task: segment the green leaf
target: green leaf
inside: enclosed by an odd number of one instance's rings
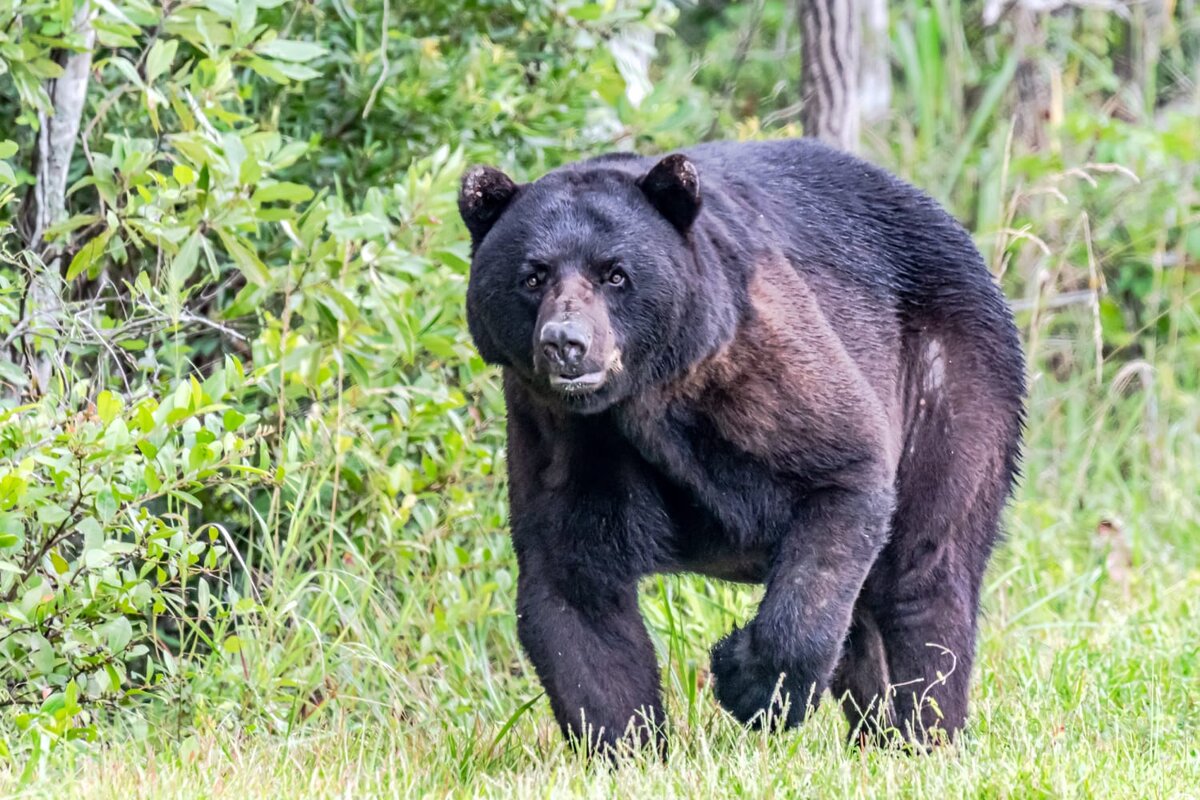
[[[104,433],[103,441],[106,447],[115,452],[124,449],[130,442],[130,437],[128,427],[123,418],[117,418],[110,423]]]
[[[236,238],[219,229],[218,234],[227,252],[248,281],[259,286],[264,286],[270,283],[271,275],[268,269],[257,256],[244,244]]]
[[[47,643],[46,645],[34,649],[29,655],[30,660],[34,666],[37,672],[43,675],[49,675],[53,673],[56,662],[55,652],[51,646]]]
[[[108,48],[117,49],[125,47],[139,47],[134,37],[140,32],[136,27],[117,23],[100,16],[94,20],[93,25],[97,33],[97,38],[101,45]]]
[[[27,384],[28,378],[27,374],[17,365],[5,359],[0,361],[0,380],[6,381],[16,387],[21,387]]]
[[[18,152],[18,146],[14,141],[5,139],[0,141],[0,159],[5,159],[9,158]]]
[[[282,200],[292,203],[304,202],[310,200],[315,194],[312,189],[304,185],[285,181],[258,187],[251,197],[252,202],[258,204],[273,202]]]
[[[114,494],[111,488],[103,488],[96,494],[95,501],[95,507],[102,520],[106,521],[112,519],[118,511],[118,504]]]
[[[1125,321],[1119,304],[1110,297],[1106,296],[1099,301],[1099,317],[1103,340],[1117,346],[1125,346],[1132,338],[1126,329]]]
[[[202,235],[198,231],[192,233],[185,241],[171,261],[169,276],[170,285],[173,292],[177,292],[183,287],[194,272],[197,265]]]
[[[156,471],[152,465],[148,463],[144,466],[143,473],[143,477],[150,491],[156,493],[160,490],[162,483],[158,476]]]
[[[211,459],[212,455],[210,448],[206,445],[202,444],[197,444],[189,451],[188,467],[190,471],[195,472],[200,470],[208,464]]]
[[[81,709],[78,703],[78,682],[73,679],[68,681],[64,694],[64,710],[69,717],[74,717]]]
[[[76,526],[76,531],[83,535],[83,543],[85,548],[90,547],[98,547],[104,545],[104,530],[99,521],[92,517],[85,517],[78,522]]]
[[[54,504],[49,504],[38,507],[37,514],[37,518],[43,525],[54,526],[59,524],[68,518],[69,512],[60,505]]]
[[[73,280],[85,271],[90,271],[92,267],[99,262],[104,253],[112,234],[112,229],[107,229],[87,242],[76,254],[72,259],[68,268],[66,278],[68,282]]]
[[[604,12],[603,5],[598,3],[588,3],[583,5],[574,7],[568,12],[571,17],[581,21],[594,21],[600,19]]]
[[[196,508],[203,508],[203,504],[195,497],[189,493],[179,490],[172,490],[168,495]]]
[[[98,396],[96,402],[96,412],[101,421],[107,425],[120,413],[124,405],[123,398],[107,390],[103,390]]]
[[[132,625],[126,616],[118,616],[101,626],[100,631],[106,638],[109,650],[115,653],[122,652],[131,640],[133,635]]]
[[[145,85],[135,66],[125,58],[117,56],[108,60],[108,63],[121,72],[130,83],[140,88],[144,88]]]
[[[304,81],[319,77],[321,73],[301,64],[282,61],[271,61],[260,58],[251,58],[247,63],[250,68],[264,77],[277,83],[284,84],[294,81]]]
[[[251,58],[247,63],[250,68],[263,77],[280,84],[287,84],[289,81],[286,75],[278,68],[274,62],[259,58]]]
[[[109,691],[117,691],[121,686],[121,682],[120,677],[115,667],[110,663],[106,663],[104,667],[104,672],[107,678]]]
[[[239,2],[237,6],[234,19],[234,27],[237,32],[248,32],[253,29],[257,13],[256,2]]]
[[[112,554],[101,548],[94,548],[84,552],[83,560],[86,567],[91,570],[101,569],[110,565],[113,560]]]
[[[275,38],[257,47],[256,51],[261,55],[292,62],[308,62],[325,55],[327,51],[325,47],[313,43]]]
[[[147,55],[145,68],[147,82],[152,82],[160,75],[169,69],[175,57],[178,47],[178,40],[164,40],[160,39],[155,41]]]
[[[51,80],[59,78],[64,74],[64,70],[61,65],[49,58],[37,58],[25,64],[26,68],[33,74],[39,78],[45,80]]]
[[[211,592],[208,582],[204,577],[198,579],[197,590],[197,601],[196,606],[198,615],[201,620],[207,618],[210,604]]]

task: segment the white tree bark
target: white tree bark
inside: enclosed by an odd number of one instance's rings
[[[889,21],[887,0],[863,0],[860,7],[862,16],[862,59],[859,76],[860,89],[859,93],[861,114],[864,121],[873,122],[886,118],[890,110],[892,88],[891,83],[890,44],[888,27]]]
[[[34,169],[35,183],[26,198],[23,212],[28,248],[41,258],[44,267],[32,277],[26,294],[24,323],[33,331],[48,329],[58,332],[62,304],[62,260],[57,251],[51,251],[43,237],[47,229],[66,217],[66,192],[70,166],[76,143],[86,99],[95,38],[90,2],[84,2],[76,12],[73,22],[75,31],[81,34],[86,47],[82,52],[60,51],[56,56],[64,71],[61,76],[48,82],[46,89],[53,107],[53,114],[38,113],[39,128]],[[26,353],[34,383],[32,390],[35,395],[45,394],[49,387],[54,359],[52,354]]]
[[[1044,53],[1046,38],[1043,15],[1022,5],[1018,5],[1013,12],[1015,33],[1014,46],[1022,54],[1015,75],[1016,105],[1014,111],[1014,136],[1030,150],[1037,151],[1045,149],[1049,141],[1048,126],[1051,114],[1052,92]]]
[[[801,119],[805,135],[815,137],[843,150],[854,152],[858,147],[860,123],[859,90],[859,67],[862,44],[859,15],[852,0],[798,0],[802,40]]]

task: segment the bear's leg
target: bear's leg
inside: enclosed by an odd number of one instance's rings
[[[860,599],[855,608],[853,621],[831,684],[831,693],[835,699],[839,699],[850,727],[849,736],[852,742],[864,743],[878,738],[880,732],[890,727],[892,718],[890,698],[887,656],[883,639],[874,616],[866,604]]]
[[[766,592],[754,619],[745,627],[733,630],[712,649],[714,693],[721,704],[741,722],[755,725],[784,723],[788,727],[801,723],[830,681],[849,629],[856,597],[884,538],[892,505],[891,488],[868,491],[828,490],[813,497],[802,511],[792,532],[779,545],[768,571]]]
[[[548,696],[558,724],[566,737],[590,751],[615,756],[617,743],[623,741],[638,746],[652,743],[662,752],[664,716],[656,656],[638,609],[636,581],[608,582],[567,573],[528,555],[521,559],[518,583],[518,635]]]
[[[893,729],[910,742],[920,745],[937,745],[953,739],[965,723],[975,644],[975,606],[969,576],[957,576],[918,594],[892,593],[879,604],[880,627],[887,655],[892,697],[891,720]]]
[[[863,592],[879,625],[887,656],[895,729],[909,741],[921,747],[954,738],[967,718],[969,684],[974,657],[980,592],[987,561],[998,534],[999,520],[1012,478],[1018,423],[1015,414],[988,400],[985,390],[974,388],[951,399],[938,391],[924,395],[921,414],[910,434],[897,479],[897,503],[890,538],[867,579]]]

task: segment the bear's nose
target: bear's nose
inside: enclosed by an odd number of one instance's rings
[[[548,321],[541,330],[540,339],[543,355],[550,366],[567,377],[574,377],[578,373],[580,365],[591,342],[591,333],[588,327],[575,320]]]

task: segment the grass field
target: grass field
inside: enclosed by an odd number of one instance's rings
[[[308,696],[287,719],[242,726],[253,693],[230,691],[230,707],[189,707],[189,725],[176,725],[169,703],[119,717],[118,744],[81,751],[63,748],[21,787],[15,772],[0,777],[5,791],[28,797],[362,797],[366,796],[947,797],[1200,797],[1200,401],[1193,389],[1197,359],[1194,340],[1184,337],[1145,358],[1108,367],[1099,386],[1090,367],[1062,379],[1035,371],[1023,482],[1008,515],[1008,536],[989,572],[969,731],[959,745],[924,758],[844,747],[845,725],[835,705],[826,701],[803,729],[771,737],[741,730],[718,708],[706,685],[707,648],[730,624],[751,614],[757,591],[684,576],[646,581],[643,608],[660,651],[672,724],[671,753],[666,763],[634,758],[616,770],[586,763],[561,742],[545,701],[515,642],[510,553],[498,523],[504,510],[498,487],[455,501],[481,505],[436,540],[417,543],[396,580],[352,583],[353,570],[317,570],[264,591],[318,595],[305,614],[337,613],[348,631],[341,641],[297,645],[304,622],[248,640],[242,663],[249,676],[264,670],[286,675],[299,657],[323,661],[327,691]],[[1196,304],[1184,297],[1171,312],[1185,329],[1196,325]],[[1067,348],[1087,360],[1086,345]]]
[[[709,647],[753,614],[762,590],[680,575],[646,580],[641,601],[662,671],[670,723],[668,759],[631,755],[618,768],[586,762],[563,742],[515,631],[515,562],[507,535],[502,388],[472,344],[463,307],[471,250],[456,210],[460,176],[471,162],[497,165],[522,182],[577,158],[619,148],[659,154],[705,139],[799,136],[803,113],[801,1],[671,2],[664,0],[309,0],[91,0],[98,45],[88,68],[59,70],[80,61],[84,0],[0,2],[0,718],[0,798],[599,797],[1200,798],[1200,1],[1107,3],[893,2],[868,48],[891,80],[887,114],[863,122],[862,154],[934,195],[973,235],[989,268],[1014,302],[1031,366],[1024,472],[986,581],[970,723],[957,744],[922,757],[848,747],[841,711],[827,698],[803,729],[768,736],[744,730],[716,705],[708,680]],[[82,101],[79,136],[42,135],[73,97]],[[43,166],[69,165],[65,197],[46,196]]]

